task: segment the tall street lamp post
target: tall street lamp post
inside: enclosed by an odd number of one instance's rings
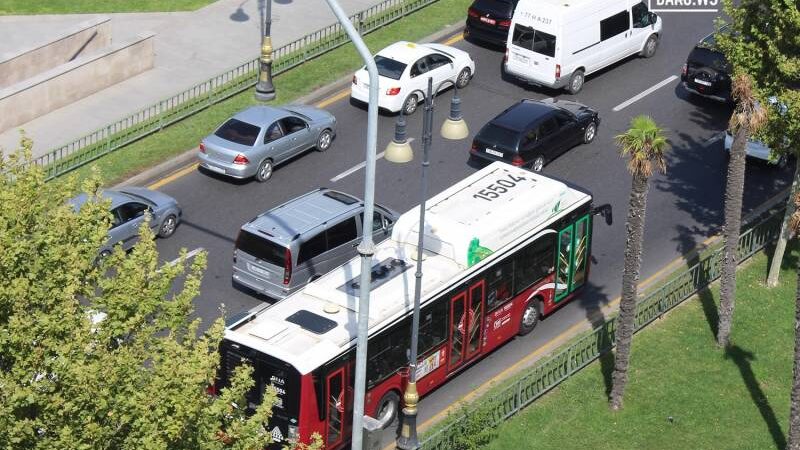
[[[271,6],[272,0],[261,0],[263,7],[262,11],[263,21],[263,31],[259,73],[255,95],[256,99],[263,102],[274,100],[276,95],[274,86],[272,80],[272,54],[271,31]]]
[[[425,101],[423,121],[423,149],[420,210],[417,247],[414,297],[408,382],[403,397],[404,403],[401,432],[397,439],[397,448],[404,450],[415,450],[419,448],[419,444],[416,427],[418,396],[416,387],[420,306],[423,253],[423,243],[426,203],[428,186],[427,173],[429,166],[429,153],[432,137],[434,103],[432,78],[428,78],[427,94],[420,92],[424,97]],[[454,84],[454,95],[451,101],[451,109],[449,117],[442,126],[441,133],[444,138],[454,140],[465,139],[468,135],[468,128],[461,116],[460,105],[457,88],[454,83],[447,81],[437,86],[436,93],[444,83]],[[396,125],[395,138],[387,147],[384,158],[396,163],[405,163],[413,160],[413,152],[406,137],[404,117],[403,119],[402,109]]]

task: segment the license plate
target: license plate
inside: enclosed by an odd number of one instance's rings
[[[522,63],[526,63],[526,65],[529,61],[529,59],[528,57],[517,53],[513,53],[512,56],[514,60]]]
[[[250,264],[248,264],[249,269],[258,274],[262,276],[266,279],[269,279],[270,275],[270,273],[269,272],[254,265]]]
[[[218,173],[225,174],[225,170],[212,165],[206,164],[204,164],[203,167],[211,171]]]
[[[486,17],[480,17],[480,21],[491,25],[495,25],[496,24],[496,20]]]
[[[696,83],[705,86],[709,87],[712,86],[712,83],[704,80],[696,79],[695,77],[694,82]]]
[[[503,157],[503,153],[502,152],[486,148],[486,152],[489,154],[500,157]]]

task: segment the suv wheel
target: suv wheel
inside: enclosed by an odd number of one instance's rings
[[[651,35],[647,40],[640,54],[643,58],[651,58],[656,52],[658,44],[658,39],[656,35]]]
[[[573,95],[577,94],[581,90],[584,83],[584,72],[581,70],[576,70],[571,76],[569,80],[568,84],[566,88],[567,92]]]

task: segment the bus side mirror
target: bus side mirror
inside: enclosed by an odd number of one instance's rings
[[[604,218],[607,225],[612,225],[613,221],[613,216],[612,209],[611,205],[607,203],[594,208],[592,212],[595,215],[599,215]]]

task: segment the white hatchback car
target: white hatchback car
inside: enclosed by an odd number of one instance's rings
[[[421,93],[426,91],[428,78],[432,76],[434,89],[442,90],[454,84],[459,88],[466,87],[475,72],[475,63],[466,51],[436,43],[422,44],[400,41],[385,48],[374,55],[379,74],[379,108],[398,113],[402,109],[405,114],[412,114],[425,96]],[[365,103],[369,101],[369,74],[363,66],[353,77],[351,88],[351,99]]]

